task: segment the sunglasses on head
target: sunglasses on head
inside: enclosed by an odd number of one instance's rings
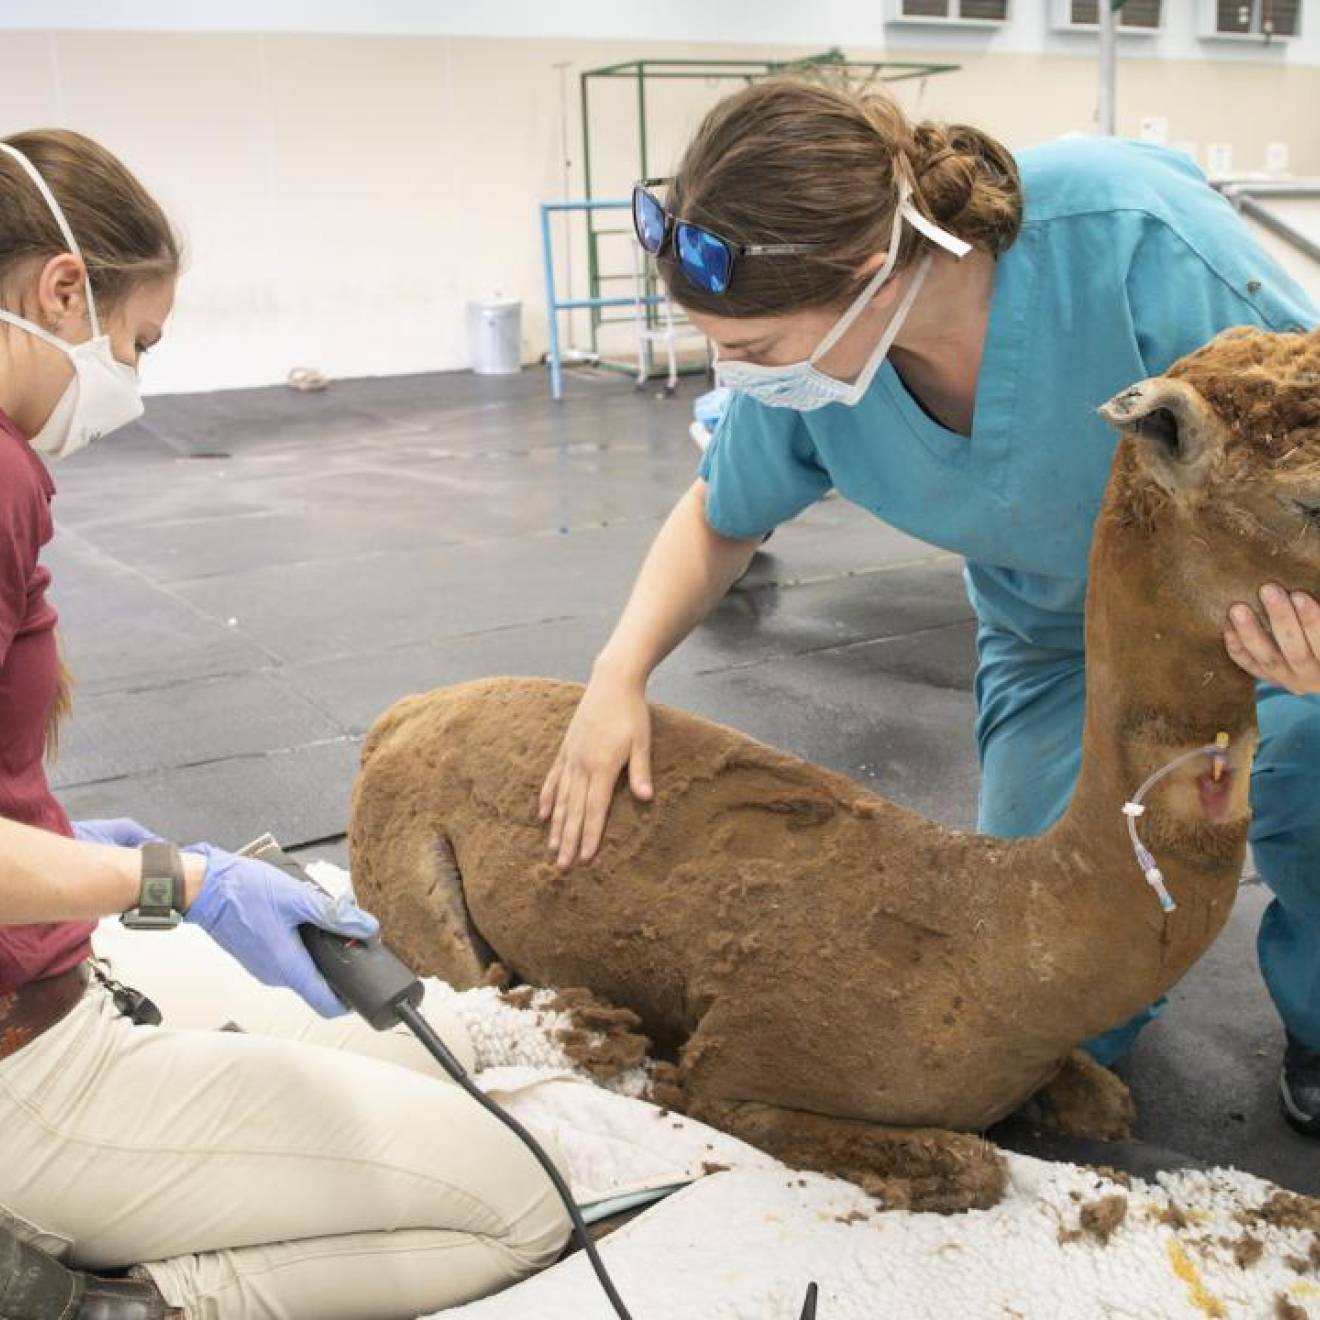
[[[683,275],[694,287],[708,294],[723,295],[729,290],[735,257],[796,255],[812,250],[820,244],[737,244],[699,225],[676,219],[649,189],[671,183],[671,178],[644,179],[634,186],[632,198],[633,220],[638,241],[648,254],[657,258],[671,242],[673,253]]]

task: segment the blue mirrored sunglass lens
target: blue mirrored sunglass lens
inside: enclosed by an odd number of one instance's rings
[[[635,227],[639,241],[644,249],[652,255],[658,253],[663,242],[665,231],[665,218],[664,211],[655,199],[640,188],[634,191],[633,204]]]
[[[725,241],[699,227],[680,223],[675,229],[675,246],[683,273],[695,287],[714,294],[722,294],[727,291],[731,267],[732,255],[728,245]]]

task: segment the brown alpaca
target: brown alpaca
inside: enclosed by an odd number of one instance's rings
[[[463,988],[478,983],[492,957],[531,985],[583,987],[636,1012],[661,1053],[677,1059],[686,1111],[795,1165],[847,1176],[893,1203],[947,1210],[994,1203],[1004,1178],[999,1152],[974,1135],[1043,1091],[1045,1107],[1096,1115],[1105,1135],[1121,1135],[1131,1107],[1119,1082],[1074,1051],[1080,1042],[1122,1021],[1174,984],[1217,936],[1230,911],[1243,862],[1255,725],[1253,681],[1227,658],[1221,632],[1232,601],[1253,601],[1262,582],[1313,591],[1320,585],[1320,335],[1272,335],[1238,329],[1110,400],[1101,413],[1124,431],[1094,536],[1087,613],[1087,702],[1082,775],[1066,816],[1039,839],[1007,841],[945,829],[829,771],[670,708],[654,709],[655,805],[641,805],[620,788],[598,860],[564,875],[551,864],[534,808],[539,786],[581,693],[578,686],[530,678],[479,681],[399,701],[370,731],[354,793],[351,840],[355,886],[389,939],[414,966]],[[1231,735],[1228,771],[1216,782],[1207,756],[1179,768],[1151,792],[1140,830],[1159,862],[1178,907],[1166,916],[1133,857],[1122,807],[1146,776],[1222,731]]]

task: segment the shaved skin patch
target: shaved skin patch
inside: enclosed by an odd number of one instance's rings
[[[1236,773],[1232,768],[1226,768],[1217,781],[1209,770],[1197,777],[1198,794],[1203,811],[1209,820],[1216,823],[1224,822],[1228,817],[1232,805],[1233,789]]]

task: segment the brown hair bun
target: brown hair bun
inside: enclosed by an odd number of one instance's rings
[[[923,121],[913,128],[913,166],[917,194],[931,218],[972,245],[997,256],[1011,245],[1019,231],[1022,211],[1021,188],[1016,161],[999,142],[979,130],[966,125]]]

